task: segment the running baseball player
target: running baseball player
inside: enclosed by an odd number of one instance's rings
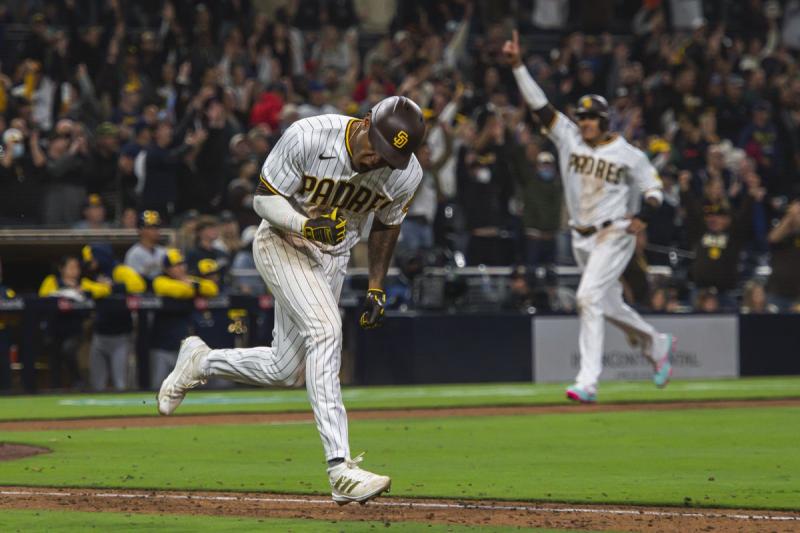
[[[622,136],[608,131],[608,104],[602,96],[592,94],[581,97],[577,105],[577,125],[553,107],[521,61],[518,33],[514,31],[512,40],[504,43],[503,52],[510,63],[520,92],[557,147],[572,235],[573,254],[583,271],[577,294],[580,322],[579,346],[580,354],[580,369],[574,385],[567,388],[566,395],[571,400],[586,403],[596,402],[599,377],[601,373],[604,338],[604,318],[641,343],[643,355],[653,364],[655,385],[665,387],[673,373],[671,360],[675,345],[673,335],[659,333],[623,301],[620,277],[631,259],[635,246],[635,234],[645,229],[647,222],[663,200],[662,187],[656,171],[643,152],[629,144]],[[631,216],[631,210],[639,205],[642,194],[641,210]]]
[[[359,468],[361,456],[351,459],[348,436],[348,424],[339,381],[342,340],[342,326],[338,302],[351,249],[357,242],[370,214],[374,215],[368,240],[369,286],[360,320],[362,328],[378,327],[383,319],[385,299],[383,283],[405,214],[423,174],[414,153],[423,139],[425,128],[420,108],[407,97],[390,97],[378,102],[362,120],[331,114],[299,120],[286,130],[265,161],[253,207],[263,219],[252,244],[257,269],[275,297],[275,324],[272,347],[211,350],[198,336],[184,339],[174,371],[164,380],[157,398],[160,414],[168,415],[178,407],[188,390],[214,376],[250,384],[293,386],[305,382],[325,453],[333,500],[338,503],[365,502],[390,488],[391,479]]]

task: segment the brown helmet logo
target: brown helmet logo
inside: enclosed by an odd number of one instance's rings
[[[394,137],[392,143],[395,148],[402,149],[406,145],[409,139],[408,134],[405,130],[400,130]]]

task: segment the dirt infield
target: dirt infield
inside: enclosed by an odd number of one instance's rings
[[[341,508],[325,496],[309,496],[257,493],[153,491],[114,489],[0,487],[0,509],[40,509],[171,514],[202,514],[222,516],[316,519],[330,521],[344,520],[393,522],[410,521],[432,524],[455,524],[490,527],[507,526],[650,532],[721,531],[770,531],[781,532],[800,531],[800,513],[745,510],[610,506],[524,502],[392,498],[383,497],[364,506],[353,504]],[[490,407],[351,411],[348,417],[354,420],[462,416],[520,415],[678,409],[800,406],[800,399],[779,400],[690,402]],[[270,424],[294,421],[314,422],[309,412],[261,413],[134,417],[0,422],[0,432],[13,431],[225,424]],[[50,451],[45,449],[0,443],[0,461]]]
[[[800,529],[800,513],[757,512],[742,510],[652,508],[586,505],[568,505],[489,501],[472,502],[431,499],[381,498],[363,506],[355,504],[340,507],[325,497],[254,493],[235,493],[73,489],[15,487],[0,487],[0,509],[39,509],[170,514],[200,514],[221,516],[318,519],[328,521],[352,520],[357,521],[379,521],[388,526],[393,522],[404,521],[452,525],[536,527],[649,532],[722,531],[750,532],[755,531],[791,532]]]
[[[358,410],[348,411],[348,419],[355,420],[392,419],[401,418],[432,418],[458,416],[487,416],[585,413],[654,410],[665,410],[758,407],[800,407],[800,398],[787,399],[667,402],[651,403],[628,403],[581,405],[566,404],[562,405],[471,407],[443,408]],[[45,430],[150,427],[227,424],[270,424],[301,421],[313,422],[312,413],[308,411],[283,413],[234,413],[172,416],[168,417],[146,416],[17,421],[0,422],[0,431],[40,431]]]
[[[19,459],[43,453],[48,453],[52,450],[46,448],[20,444],[0,442],[0,461]]]

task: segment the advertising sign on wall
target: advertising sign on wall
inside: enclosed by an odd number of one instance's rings
[[[737,377],[739,373],[738,355],[739,351],[738,317],[734,315],[684,315],[668,316],[647,316],[646,319],[659,331],[673,333],[677,338],[677,354],[673,361],[675,378],[696,378]],[[534,347],[533,362],[535,382],[571,381],[578,373],[580,357],[578,347],[579,321],[577,315],[534,318]],[[651,379],[652,367],[646,359],[641,356],[641,349],[630,346],[625,335],[618,329],[607,322],[606,330],[602,380],[628,380]]]

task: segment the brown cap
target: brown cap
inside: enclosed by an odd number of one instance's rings
[[[380,101],[371,110],[370,128],[368,134],[370,143],[377,153],[394,168],[405,169],[408,165],[413,152],[418,148],[424,138],[425,128],[422,111],[413,101],[405,97],[393,96]]]

